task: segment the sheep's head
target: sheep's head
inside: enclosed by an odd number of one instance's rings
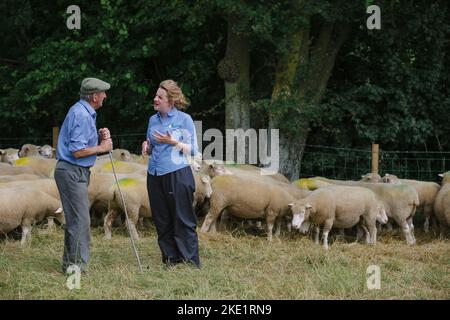
[[[300,200],[293,203],[290,203],[289,206],[291,210],[292,214],[292,227],[295,229],[299,229],[303,222],[308,220],[311,212],[312,206],[311,204],[305,201]]]
[[[201,180],[204,185],[206,192],[205,196],[207,197],[205,198],[210,198],[212,194],[213,191],[211,185],[211,178],[208,176],[202,176]]]
[[[43,157],[47,158],[51,158],[53,157],[53,153],[55,149],[53,148],[49,145],[46,145],[38,147],[39,154]]]
[[[386,173],[384,177],[382,178],[382,182],[392,184],[401,184],[397,176],[390,174]]]
[[[116,160],[128,162],[132,160],[132,159],[131,155],[129,151],[125,149],[114,149],[112,153],[113,159],[117,159]]]
[[[0,148],[0,162],[8,163],[12,165],[13,163],[14,165],[15,160],[19,159],[18,152],[20,150],[16,149],[11,149],[1,150]]]
[[[60,223],[64,225],[65,223],[65,218],[64,213],[62,207],[58,207],[54,212],[54,216]]]
[[[212,163],[214,164],[210,164],[209,167],[210,176],[213,177],[220,175],[224,175],[228,174],[229,175],[233,173],[227,169],[223,164],[218,164]]]
[[[388,217],[383,202],[379,201],[377,201],[376,209],[377,211],[376,219],[379,223],[384,224],[386,224],[388,221]]]
[[[447,183],[450,183],[450,171],[448,171],[446,172],[438,175],[442,178],[442,180],[441,184],[443,185]]]
[[[19,152],[19,156],[20,158],[29,156],[39,154],[38,151],[37,146],[30,144],[24,144]]]
[[[381,182],[382,180],[381,176],[377,173],[366,173],[368,174],[362,175],[361,181],[366,182],[373,182],[371,183],[377,182]]]

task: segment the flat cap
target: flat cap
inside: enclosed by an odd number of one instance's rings
[[[95,78],[84,78],[81,84],[80,93],[81,94],[86,95],[99,92],[105,91],[109,89],[110,89],[110,84],[99,79]]]

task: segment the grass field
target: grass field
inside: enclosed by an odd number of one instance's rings
[[[334,241],[327,252],[306,237],[293,233],[281,235],[269,244],[264,234],[246,233],[240,228],[212,235],[199,234],[202,268],[198,270],[186,265],[180,265],[170,269],[162,265],[154,229],[144,232],[140,232],[142,236],[137,245],[145,271],[139,274],[125,228],[114,229],[112,241],[103,240],[102,228],[92,228],[91,262],[87,273],[81,276],[81,289],[69,290],[66,286],[66,277],[59,272],[63,241],[63,230],[59,228],[52,232],[35,226],[32,241],[27,247],[21,248],[18,240],[0,239],[0,299],[450,299],[450,244],[448,239],[442,240],[416,232],[418,245],[409,247],[400,234],[380,233],[376,247],[354,242],[350,239]],[[371,265],[379,265],[381,272],[381,290],[370,290],[366,288],[367,268]]]

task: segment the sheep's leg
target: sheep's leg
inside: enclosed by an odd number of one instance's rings
[[[405,221],[401,222],[403,223],[399,223],[399,224],[402,228],[404,234],[407,242],[407,244],[413,245],[414,243],[414,241],[412,237],[411,236],[409,224]]]
[[[216,233],[217,231],[217,220],[215,220],[211,223],[210,228],[210,233]]]
[[[328,235],[331,229],[332,229],[333,221],[331,220],[326,220],[323,229],[323,241],[324,249],[327,250],[328,250]]]
[[[393,227],[391,222],[389,220],[386,224],[387,231],[389,231],[389,232],[393,230]]]
[[[210,228],[212,224],[216,221],[219,215],[222,210],[219,209],[218,204],[216,204],[214,198],[211,199],[211,204],[210,209],[203,222],[201,229],[202,232],[206,232],[210,231]],[[222,220],[225,213],[224,211],[222,214],[221,220]]]
[[[375,245],[377,240],[377,231],[375,223],[374,225],[369,227],[369,231],[371,235],[371,244]]]
[[[369,242],[366,241],[367,243],[375,245],[376,243],[377,230],[376,225],[376,221],[373,221],[365,219],[365,222],[364,227],[366,231],[366,235],[369,235]]]
[[[292,219],[287,219],[286,221],[286,225],[288,232],[291,232],[292,230]]]
[[[260,221],[259,219],[256,223],[256,227],[260,230],[264,229],[263,228],[261,219]]]
[[[47,217],[47,222],[46,229],[51,230],[53,230],[55,226],[54,219],[54,217]]]
[[[266,216],[267,230],[267,234],[269,242],[270,241],[272,241],[272,233],[274,224],[276,217],[273,212],[269,211]]]
[[[360,223],[356,226],[357,230],[356,240],[358,243],[358,241],[362,240],[363,237],[365,232],[364,231],[364,230],[361,224]]]
[[[275,220],[276,228],[275,234],[278,238],[280,236],[281,232],[281,224],[282,222],[280,217],[279,217]]]
[[[407,219],[407,221],[410,231],[411,237],[414,243],[416,242],[415,236],[414,235],[414,231],[413,218],[411,217]]]
[[[117,211],[110,209],[104,218],[104,233],[105,231],[104,239],[111,239],[112,233],[112,224],[115,219],[116,219],[117,215]]]
[[[376,222],[377,232],[381,232],[382,228],[382,224],[378,222]]]
[[[424,208],[425,221],[424,224],[424,232],[427,233],[429,232],[429,227],[431,216],[432,218],[433,209],[431,206],[427,205],[425,205]]]
[[[138,226],[141,230],[145,229],[144,226],[144,221],[143,223],[144,217],[139,217],[138,222]]]
[[[26,241],[31,241],[31,225],[24,225],[23,224],[22,229],[21,246],[23,247],[28,242]]]
[[[132,221],[131,219],[128,219],[129,226],[131,234],[134,240],[139,240],[139,237],[136,226],[136,221]]]
[[[320,226],[316,226],[315,231],[315,238],[314,243],[318,245],[320,244],[319,241],[320,230]]]
[[[228,210],[224,210],[220,216],[219,226],[218,226],[220,230],[226,230],[228,227],[230,219],[230,214],[226,211]],[[212,224],[213,227],[210,227],[210,232],[215,234],[216,230],[217,217]],[[206,221],[206,218],[205,219]],[[212,230],[213,229],[215,230]]]

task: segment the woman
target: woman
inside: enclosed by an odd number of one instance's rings
[[[172,80],[167,80],[160,83],[154,99],[154,109],[158,112],[150,117],[147,133],[147,140],[142,143],[142,155],[151,154],[152,156],[148,164],[147,185],[153,220],[158,234],[158,243],[161,250],[163,263],[169,266],[184,262],[189,262],[200,268],[198,248],[198,237],[196,231],[197,220],[192,205],[195,188],[195,181],[190,167],[185,155],[194,155],[198,152],[197,147],[195,128],[191,116],[179,110],[187,106],[186,100],[177,83]]]

